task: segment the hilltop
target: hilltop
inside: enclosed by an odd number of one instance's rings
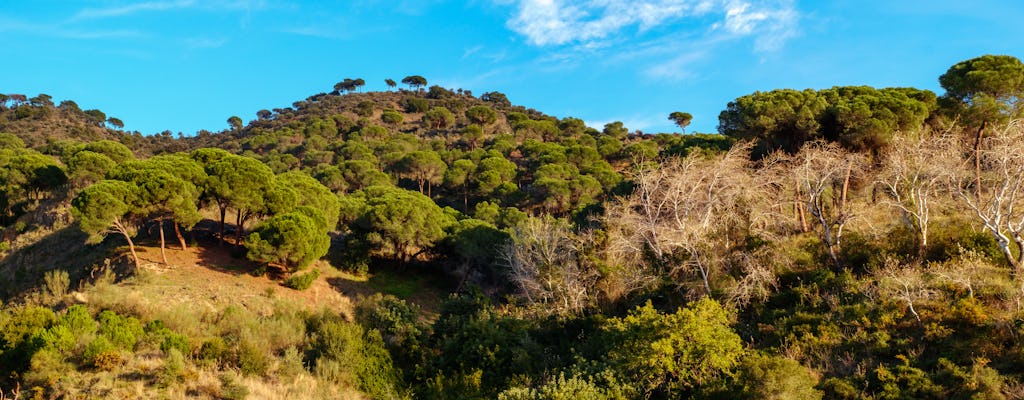
[[[94,112],[75,113],[44,102],[4,102],[5,109],[41,116],[20,119],[12,132],[0,134],[0,194],[4,239],[0,264],[0,389],[55,397],[552,399],[560,398],[1024,399],[1021,344],[1024,193],[1024,65],[1016,57],[987,55],[957,63],[938,79],[945,91],[857,86],[754,92],[724,105],[717,134],[646,134],[613,122],[597,130],[572,117],[558,118],[511,103],[504,95],[429,87],[423,77],[409,76],[410,90],[360,93],[361,79],[349,79],[284,109],[259,110],[252,122],[229,116],[225,130],[180,137],[127,135]],[[95,139],[69,128],[49,141],[43,129],[89,123]],[[677,111],[667,116],[685,129],[691,116]]]

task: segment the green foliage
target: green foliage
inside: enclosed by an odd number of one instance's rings
[[[435,107],[423,114],[422,121],[423,125],[430,129],[444,129],[454,124],[455,120],[455,116],[451,111],[444,107]]]
[[[482,106],[473,106],[466,110],[465,115],[472,123],[484,126],[490,125],[496,122],[498,115],[496,111],[489,107],[481,105]]]
[[[394,126],[401,125],[404,119],[401,113],[391,109],[383,111],[381,115],[381,121],[387,124]]]
[[[276,215],[260,224],[249,236],[246,241],[247,255],[252,261],[281,265],[292,271],[303,269],[314,261],[326,255],[330,245],[330,239],[327,235],[326,221],[320,211],[307,207],[300,207],[295,211]]]
[[[111,370],[122,364],[122,360],[118,348],[105,336],[98,336],[90,342],[83,351],[82,357],[84,364],[103,370]]]
[[[343,379],[346,375],[354,378],[354,384],[361,390],[374,398],[392,398],[399,397],[402,390],[400,372],[393,367],[391,359],[379,335],[375,331],[367,332],[359,325],[345,322],[334,316],[321,315],[310,321],[312,337],[310,354],[321,376],[328,375],[337,379]]]
[[[796,91],[788,89],[759,92],[737,98],[719,116],[719,133],[733,138],[756,140],[762,155],[777,149],[794,152],[804,143],[816,139],[825,139],[839,142],[850,149],[876,151],[887,147],[895,131],[907,132],[920,128],[925,120],[936,107],[936,97],[934,93],[910,88],[891,88],[877,89],[865,86],[837,87],[829,89]]]
[[[792,360],[775,356],[753,354],[744,358],[739,367],[739,373],[737,379],[742,386],[742,393],[749,399],[781,400],[792,399],[822,399],[823,393],[814,388],[818,385],[818,379],[811,370]]]
[[[313,270],[302,274],[295,274],[286,279],[284,283],[285,286],[296,290],[305,290],[311,287],[312,285],[320,275],[319,270]]]
[[[608,387],[604,387],[590,377],[571,376],[567,378],[564,373],[546,383],[538,389],[533,389],[522,387],[509,388],[498,395],[498,400],[621,400],[636,398],[636,394],[630,386],[621,384],[611,377],[608,383]]]
[[[364,238],[377,255],[409,261],[416,253],[432,246],[445,236],[445,228],[454,223],[454,219],[427,197],[419,193],[398,188],[383,186],[373,186],[343,198],[343,212],[351,223],[351,229]]]
[[[950,67],[946,73],[939,77],[939,83],[947,91],[943,98],[950,112],[962,114],[969,123],[978,127],[983,121],[1000,122],[1019,115],[1022,110],[1019,99],[1024,95],[1024,64],[1016,57],[1005,55],[985,55],[960,62]]]
[[[626,317],[609,319],[603,327],[608,347],[608,362],[621,374],[624,381],[635,382],[647,393],[657,392],[668,393],[698,386],[711,381],[733,369],[739,362],[743,349],[740,337],[729,327],[729,314],[715,300],[703,299],[686,308],[682,308],[671,314],[664,314],[656,310],[650,303],[632,310]]]
[[[138,340],[144,333],[144,329],[140,321],[133,317],[127,317],[121,316],[111,311],[107,310],[100,313],[97,318],[99,325],[99,332],[101,336],[106,338],[112,346],[122,350],[133,350]]]

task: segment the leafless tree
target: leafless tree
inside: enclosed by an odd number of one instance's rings
[[[921,317],[914,305],[923,300],[934,298],[938,293],[929,286],[929,277],[921,269],[910,266],[902,266],[894,260],[887,260],[886,264],[880,270],[875,273],[880,294],[893,299],[907,306],[908,311],[914,316],[917,322],[921,324]]]
[[[901,220],[904,225],[915,232],[918,240],[918,258],[923,257],[929,243],[929,225],[937,199],[944,191],[957,166],[955,139],[945,134],[937,137],[897,135],[882,160],[882,167],[876,183],[881,186],[887,196],[883,202],[899,211]]]
[[[772,157],[776,159],[773,163],[779,182],[792,181],[796,183],[796,195],[791,197],[783,191],[778,201],[783,202],[790,197],[800,210],[805,210],[810,216],[811,224],[815,226],[832,261],[837,269],[843,268],[840,252],[845,227],[855,216],[850,199],[851,183],[855,177],[863,172],[865,163],[862,156],[847,152],[834,143],[814,142],[805,145],[796,155],[788,156],[779,154]]]
[[[574,234],[565,223],[550,217],[544,218],[533,218],[516,228],[512,239],[501,249],[500,259],[509,269],[509,278],[518,289],[519,294],[531,305],[543,306],[546,311],[558,314],[577,314],[591,305],[596,296],[596,283],[601,275],[586,257],[584,248],[591,239]]]
[[[959,197],[963,202],[981,221],[985,229],[993,236],[1006,260],[1017,274],[1024,265],[1024,252],[1018,251],[1024,249],[1024,179],[1024,122],[1015,119],[1000,129],[994,130],[991,135],[984,137],[979,133],[972,152],[962,152],[966,154],[974,153],[962,161],[955,187]],[[1012,246],[1018,250],[1015,256]]]
[[[698,279],[705,295],[712,294],[711,279],[716,266],[722,262],[722,253],[731,246],[730,230],[750,223],[750,213],[744,211],[749,188],[753,185],[749,164],[749,145],[739,144],[724,156],[709,158],[696,153],[681,159],[669,159],[656,166],[640,166],[634,177],[636,188],[634,193],[609,206],[607,213],[611,252],[619,259],[632,259],[633,263],[643,264],[649,259],[654,261],[662,274],[682,282],[694,274]]]

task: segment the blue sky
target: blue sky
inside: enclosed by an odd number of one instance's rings
[[[232,114],[251,120],[259,109],[285,107],[310,95],[329,90],[343,78],[364,78],[369,90],[385,90],[384,80],[418,74],[443,87],[469,89],[476,95],[495,90],[505,93],[513,102],[561,117],[576,116],[597,127],[616,119],[645,132],[679,131],[666,118],[671,111],[686,111],[695,115],[690,131],[714,132],[718,114],[730,100],[757,90],[819,88],[837,85],[912,86],[941,92],[936,79],[956,62],[984,54],[1006,54],[1024,58],[1023,1],[979,1],[619,0],[564,1],[552,0],[472,0],[465,2],[431,0],[279,1],[268,0],[46,1],[0,1],[0,93],[49,94],[56,100],[72,99],[83,108],[97,108],[124,121],[127,129],[149,134],[169,130],[190,135],[201,129],[221,131]]]

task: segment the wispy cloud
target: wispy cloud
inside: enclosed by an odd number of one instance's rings
[[[107,18],[128,16],[142,12],[161,11],[186,8],[195,5],[195,0],[179,0],[177,1],[153,1],[102,8],[90,8],[82,9],[71,18],[71,20],[82,20]]]
[[[552,46],[573,45],[584,49],[598,47],[610,38],[633,35],[632,29],[638,35],[655,28],[679,23],[688,18],[703,18],[711,15],[720,16],[718,21],[710,25],[711,30],[722,28],[731,35],[742,36],[756,35],[756,48],[761,51],[777,49],[787,39],[795,34],[798,15],[788,0],[751,2],[740,0],[589,0],[581,2],[572,2],[564,0],[518,0],[515,4],[515,14],[506,22],[509,28],[525,37],[528,43],[537,46]]]
[[[678,55],[666,61],[649,67],[644,72],[649,76],[661,80],[680,81],[695,77],[696,74],[691,67],[691,65],[705,58],[708,55],[702,51],[696,51],[694,52]]]
[[[91,29],[71,28],[67,27],[63,24],[48,24],[32,23],[9,19],[0,17],[0,32],[6,32],[26,34],[36,36],[83,40],[100,39],[112,39],[140,37],[145,35],[137,30],[117,29]]]

